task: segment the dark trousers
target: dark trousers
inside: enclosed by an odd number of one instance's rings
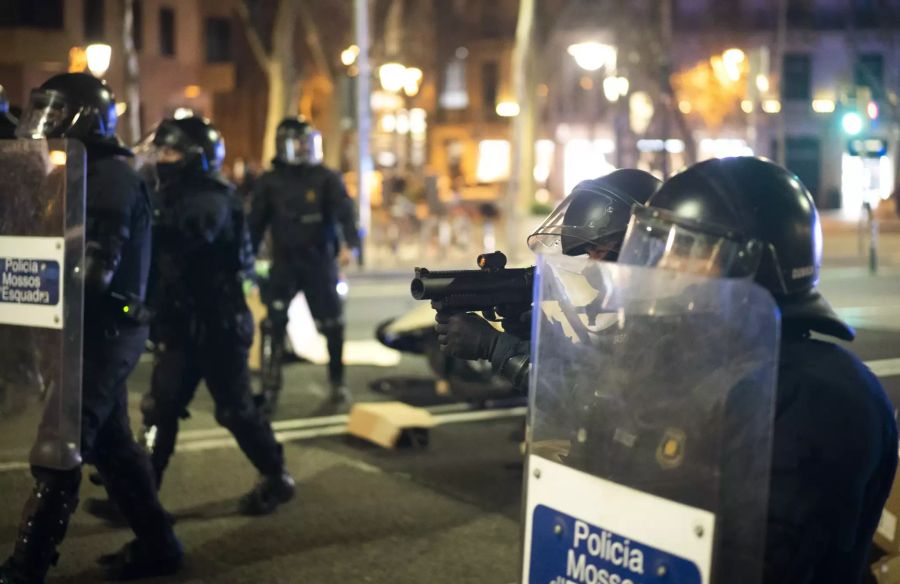
[[[215,403],[215,419],[233,434],[243,452],[262,475],[274,475],[284,471],[282,447],[276,440],[272,428],[252,399],[247,359],[253,332],[252,315],[247,311],[238,316],[232,327],[193,327],[194,330],[182,329],[180,334],[166,334],[159,343],[153,372],[149,407],[145,414],[145,424],[158,426],[152,455],[153,465],[160,481],[175,447],[180,420],[193,398],[201,380],[205,381]]]
[[[82,449],[84,460],[96,466],[112,499],[118,506],[139,538],[167,539],[171,531],[169,520],[158,499],[155,478],[147,452],[135,442],[128,417],[126,380],[135,367],[144,348],[148,332],[146,327],[119,327],[118,334],[111,337],[106,334],[101,338],[85,338],[83,373],[82,432]]]
[[[84,462],[95,465],[111,498],[122,512],[141,545],[148,550],[168,551],[179,546],[167,516],[157,497],[156,484],[148,453],[134,441],[128,418],[126,380],[136,365],[143,350],[147,335],[147,328],[126,325],[118,327],[89,327],[85,332],[82,372],[82,404],[81,451]],[[56,548],[64,537],[69,519],[77,504],[81,477],[81,464],[66,471],[35,465],[31,468],[37,484],[25,507],[16,548],[9,565],[30,580],[41,581],[48,568],[56,560]],[[40,432],[55,430],[48,427]]]
[[[276,357],[282,354],[288,321],[288,309],[291,301],[298,292],[304,292],[310,311],[318,329],[326,338],[329,355],[329,381],[333,384],[344,383],[343,351],[345,328],[342,299],[337,292],[338,272],[336,264],[331,258],[318,258],[313,261],[300,258],[282,258],[275,256],[265,296],[273,341],[273,353]],[[275,366],[280,367],[280,362],[276,362]]]

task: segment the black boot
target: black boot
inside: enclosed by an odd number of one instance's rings
[[[104,521],[112,526],[121,527],[127,526],[127,521],[115,503],[111,500],[107,498],[88,498],[85,502],[84,507],[84,511],[93,516]]]
[[[332,382],[331,385],[331,395],[330,393],[331,401],[335,404],[348,403],[352,402],[352,396],[347,386],[341,382]]]
[[[279,474],[261,477],[254,489],[242,497],[239,502],[239,509],[242,514],[255,516],[271,514],[281,504],[288,502],[294,497],[295,485],[293,478],[286,471]]]
[[[181,568],[184,554],[183,549],[172,529],[172,521],[158,500],[152,465],[145,450],[132,441],[118,445],[116,449],[104,452],[104,456],[95,461],[111,498],[138,538],[117,553],[106,556],[101,561],[107,568],[107,579],[120,581],[171,574]]]
[[[68,472],[41,470],[52,480],[44,481],[39,479],[24,509],[13,554],[0,569],[0,584],[42,584],[48,571],[58,560],[57,548],[64,538],[70,518],[77,505],[78,480]],[[54,473],[59,475],[60,480],[53,480]]]
[[[170,575],[176,573],[183,567],[184,555],[181,545],[176,541],[173,545],[162,548],[152,548],[138,540],[133,540],[122,548],[119,552],[102,556],[98,559],[98,563],[105,568],[105,580],[116,581],[126,581]]]

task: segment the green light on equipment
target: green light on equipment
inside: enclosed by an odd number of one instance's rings
[[[846,112],[842,118],[842,125],[844,132],[850,135],[857,135],[863,130],[863,118],[856,112]]]
[[[130,311],[130,307],[128,306],[124,306],[123,308],[123,312],[126,313],[128,313]]]

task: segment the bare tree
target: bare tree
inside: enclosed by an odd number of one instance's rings
[[[140,115],[139,71],[138,58],[134,42],[134,0],[124,0],[123,7],[123,43],[125,58],[125,95],[127,106],[127,120],[128,136],[131,143],[137,142],[141,138]]]
[[[278,0],[271,35],[271,50],[267,51],[261,35],[251,17],[251,8],[247,0],[240,0],[234,4],[254,58],[268,80],[268,99],[262,161],[265,165],[274,155],[276,130],[279,123],[285,116],[297,114],[296,73],[293,42],[296,26],[296,0]]]

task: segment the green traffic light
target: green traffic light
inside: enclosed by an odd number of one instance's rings
[[[859,134],[863,128],[863,118],[856,112],[846,112],[842,118],[842,125],[844,132],[851,136]]]

